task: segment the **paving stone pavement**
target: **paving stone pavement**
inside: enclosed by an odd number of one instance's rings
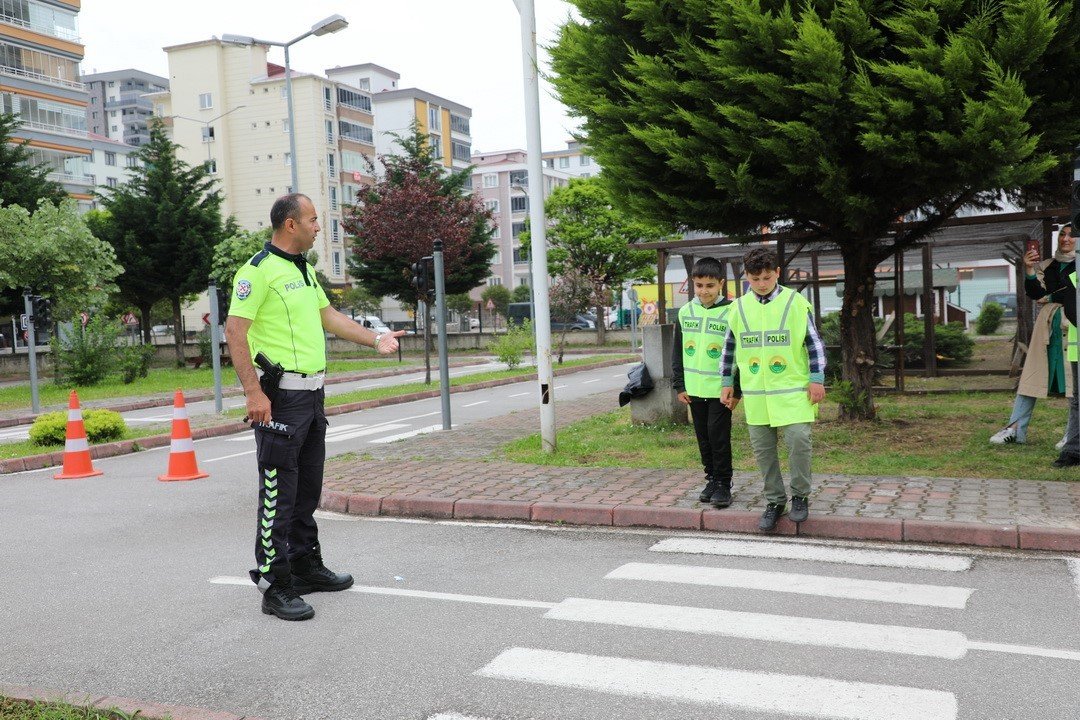
[[[618,505],[622,504],[694,509],[709,508],[696,500],[702,484],[700,468],[586,468],[527,465],[490,459],[490,455],[507,442],[539,431],[536,412],[524,411],[374,448],[361,459],[352,456],[327,462],[324,489],[377,497],[387,496]],[[856,518],[894,519],[982,524],[992,526],[1015,525],[1080,530],[1080,483],[994,479],[868,476],[814,474],[811,515]],[[559,427],[617,408],[616,393],[603,393],[557,407],[556,416]],[[734,509],[761,512],[766,505],[757,473],[737,473],[733,483]],[[393,472],[387,472],[387,462],[393,462]]]

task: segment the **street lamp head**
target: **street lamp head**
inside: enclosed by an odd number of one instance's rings
[[[312,26],[311,31],[315,36],[322,36],[327,34],[334,33],[346,28],[348,24],[347,20],[340,14],[334,14],[316,23]]]
[[[253,37],[233,34],[223,34],[221,38],[221,42],[239,45],[251,45],[255,44],[255,40]]]

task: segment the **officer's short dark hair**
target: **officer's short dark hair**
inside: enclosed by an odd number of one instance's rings
[[[270,213],[271,226],[273,230],[278,230],[282,228],[286,219],[291,218],[295,221],[300,221],[301,199],[306,199],[310,201],[309,197],[300,193],[291,193],[277,199],[272,206]]]
[[[757,274],[769,270],[773,270],[777,269],[779,265],[776,252],[771,247],[755,247],[744,254],[743,260],[744,272],[747,274]]]
[[[691,274],[692,278],[713,278],[719,280],[723,280],[723,267],[717,259],[710,257],[704,257],[696,261],[692,269]]]

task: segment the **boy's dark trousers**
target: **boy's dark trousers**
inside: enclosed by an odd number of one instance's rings
[[[720,483],[730,484],[732,477],[731,428],[732,412],[717,398],[702,398],[691,396],[690,410],[693,421],[701,459],[705,474]]]

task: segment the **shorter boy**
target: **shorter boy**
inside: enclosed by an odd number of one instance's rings
[[[699,497],[700,502],[711,502],[717,509],[731,506],[732,459],[731,448],[731,419],[738,395],[727,405],[720,401],[721,381],[718,363],[724,340],[728,332],[728,316],[732,303],[721,295],[723,284],[723,267],[715,258],[706,257],[697,261],[691,272],[695,298],[680,308],[672,355],[673,385],[681,402],[689,405],[705,476],[706,484]]]
[[[745,413],[756,461],[763,478],[767,506],[759,522],[760,530],[772,531],[787,507],[787,497],[777,451],[778,428],[784,427],[784,439],[788,446],[792,497],[790,519],[798,524],[808,518],[808,498],[811,491],[811,427],[817,415],[818,405],[824,396],[825,349],[812,319],[810,303],[798,293],[778,284],[780,271],[775,251],[766,247],[756,247],[743,255],[744,273],[752,291],[738,299],[730,312],[728,333],[720,361],[722,384],[721,399],[730,407],[734,406],[733,372],[736,366],[740,374]]]

